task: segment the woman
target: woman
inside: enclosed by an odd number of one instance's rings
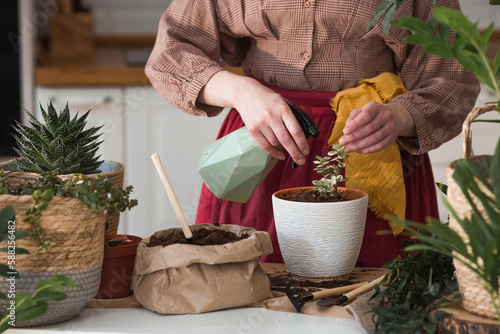
[[[317,178],[312,161],[318,155],[324,156],[329,149],[327,145],[336,117],[330,106],[330,101],[336,93],[356,86],[359,81],[387,72],[399,75],[407,91],[385,104],[370,102],[350,113],[339,141],[350,152],[368,154],[380,151],[397,141],[400,148],[406,194],[406,218],[423,222],[426,216],[438,217],[435,188],[430,164],[427,153],[458,134],[464,118],[475,102],[480,87],[474,75],[466,71],[454,60],[429,56],[419,47],[406,45],[402,40],[407,32],[393,26],[387,36],[382,33],[380,23],[368,31],[367,24],[381,0],[328,1],[324,0],[231,0],[174,0],[161,18],[156,43],[146,67],[146,72],[153,85],[167,101],[181,110],[194,115],[215,116],[225,107],[232,108],[221,128],[220,137],[245,125],[260,146],[267,152],[280,160],[246,204],[218,200],[205,186],[202,190],[196,223],[235,223],[268,231],[273,241],[274,252],[263,261],[282,262],[276,238],[272,213],[271,194],[279,189],[295,186],[311,185],[312,180]],[[395,257],[401,248],[401,237],[375,235],[377,230],[387,230],[387,222],[369,210],[362,249],[358,262],[359,266],[381,267],[388,259]],[[316,124],[321,133],[319,137],[307,140],[283,98],[290,100],[306,111]],[[424,20],[431,16],[434,0],[407,0],[397,12],[397,17],[413,15]],[[232,66],[241,66],[246,76],[241,76],[225,70],[219,63],[220,58]],[[441,0],[439,6],[459,8],[458,0]],[[290,169],[291,158],[298,163],[299,169]]]

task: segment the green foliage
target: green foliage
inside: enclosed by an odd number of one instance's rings
[[[435,310],[442,304],[449,301],[448,296],[452,299],[457,297],[458,286],[454,276],[454,269],[451,257],[425,249],[417,251],[411,251],[405,250],[404,258],[399,257],[388,261],[384,266],[390,270],[387,281],[383,285],[385,289],[376,286],[373,298],[379,302],[371,311],[374,315],[375,333],[434,333],[440,320],[449,315],[444,312]],[[413,245],[414,241],[406,240],[402,243],[406,247]],[[434,236],[428,236],[434,240],[440,240]]]
[[[391,26],[391,22],[394,18],[395,12],[406,0],[383,0],[377,8],[371,18],[368,24],[368,29],[373,28],[379,19],[383,16],[382,26],[382,30],[384,34],[388,34],[389,30]]]
[[[313,180],[314,189],[324,196],[330,196],[336,198],[338,197],[338,187],[339,183],[348,180],[342,176],[342,171],[345,166],[345,161],[349,156],[344,153],[344,146],[338,144],[332,146],[333,150],[328,152],[328,155],[324,157],[316,156],[317,160],[313,161],[314,164],[318,165],[314,170],[319,174],[323,176],[320,180]]]
[[[87,123],[86,119],[90,110],[79,118],[77,113],[72,119],[68,105],[58,114],[51,102],[46,111],[40,106],[45,125],[41,123],[30,113],[26,111],[31,128],[18,122],[14,128],[18,135],[16,138],[19,148],[14,148],[21,158],[15,159],[18,169],[24,172],[32,172],[41,174],[53,171],[57,174],[70,174],[74,173],[91,174],[98,173],[98,168],[102,162],[96,154],[102,141],[97,141],[101,134],[96,134],[102,126],[84,130]]]
[[[391,21],[392,25],[401,27],[409,30],[412,33],[403,40],[408,44],[417,45],[422,45],[427,53],[444,58],[454,58],[465,68],[473,72],[479,80],[489,87],[500,97],[500,50],[498,50],[493,62],[487,57],[486,52],[490,38],[494,29],[494,25],[490,24],[481,35],[476,23],[472,23],[465,15],[458,10],[454,10],[443,7],[434,8],[433,16],[428,22],[424,22],[419,19],[412,17],[406,17]],[[451,44],[448,42],[450,30],[456,31],[456,36]],[[436,35],[435,33],[437,24],[439,24]],[[500,100],[495,103],[499,104]]]
[[[409,246],[407,250],[428,250],[450,256],[464,264],[479,277],[490,296],[498,318],[500,319],[500,290],[499,286],[500,268],[500,139],[491,161],[485,158],[486,174],[482,173],[479,167],[469,159],[458,160],[454,165],[453,178],[466,198],[472,209],[470,217],[459,217],[455,210],[445,201],[450,213],[461,227],[469,239],[467,243],[462,239],[458,233],[435,219],[429,219],[429,223],[425,227],[430,233],[439,235],[440,239],[433,239],[424,235],[418,237],[426,244]],[[420,224],[409,221],[396,221],[400,226],[404,224],[407,231],[416,234]],[[480,203],[483,209],[482,211],[476,203]],[[474,202],[475,197],[478,202]]]
[[[44,210],[48,208],[50,202],[54,196],[78,198],[82,202],[86,204],[88,208],[94,210],[97,215],[105,214],[111,217],[117,216],[126,209],[130,209],[138,204],[137,200],[129,198],[134,187],[129,186],[124,189],[114,186],[109,178],[104,178],[98,174],[93,180],[82,174],[76,175],[69,181],[65,182],[58,178],[54,172],[41,175],[35,184],[28,182],[15,187],[11,186],[2,180],[3,170],[0,173],[0,192],[7,193],[13,195],[32,195],[33,203],[25,213],[24,221],[31,225],[30,235],[39,247],[37,251],[47,251],[50,241],[46,236],[39,223],[39,220]]]

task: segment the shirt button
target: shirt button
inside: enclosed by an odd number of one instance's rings
[[[309,1],[305,1],[304,3],[304,7],[308,8],[309,6],[310,8],[310,2]]]
[[[310,56],[308,52],[304,51],[302,54],[302,58],[304,59],[308,59]]]

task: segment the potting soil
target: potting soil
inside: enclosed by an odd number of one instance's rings
[[[249,235],[245,233],[239,236],[234,233],[220,229],[214,229],[200,228],[192,231],[193,235],[193,243],[200,246],[209,245],[221,245],[238,241],[249,237]],[[154,235],[151,236],[148,247],[163,246],[167,246],[173,244],[186,244],[188,243],[181,229],[175,231],[166,238],[159,238]]]

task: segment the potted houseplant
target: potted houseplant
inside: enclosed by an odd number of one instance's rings
[[[136,200],[130,199],[132,187],[122,188],[114,186],[109,179],[98,175],[91,179],[82,174],[73,176],[70,181],[63,181],[53,173],[42,174],[36,182],[21,182],[14,186],[3,180],[3,171],[0,171],[0,208],[11,207],[15,209],[15,229],[27,231],[31,237],[16,241],[16,247],[26,248],[30,254],[16,254],[14,270],[20,274],[20,278],[16,281],[16,291],[31,295],[36,289],[35,281],[48,279],[55,275],[64,275],[78,282],[84,289],[73,289],[67,292],[68,298],[56,304],[49,304],[48,312],[41,317],[16,324],[16,326],[32,326],[64,321],[77,315],[90,299],[95,296],[99,287],[103,257],[105,219],[105,215],[113,217],[137,204]],[[7,263],[9,259],[7,254],[0,253],[0,263]],[[0,291],[8,290],[8,282],[0,281]],[[0,247],[7,247],[5,240]]]
[[[26,126],[18,122],[14,128],[17,134],[15,137],[19,147],[14,149],[20,156],[0,165],[0,169],[5,170],[4,179],[14,185],[20,182],[24,182],[28,179],[35,181],[41,173],[54,172],[65,180],[70,180],[74,173],[87,175],[91,178],[98,174],[104,177],[109,177],[115,186],[123,187],[124,175],[124,166],[121,162],[100,160],[97,151],[102,141],[98,141],[101,134],[97,133],[102,126],[85,129],[87,123],[86,120],[90,110],[83,115],[71,117],[68,105],[59,114],[50,102],[46,111],[40,105],[43,123],[38,120],[29,112],[25,111],[31,127]],[[113,218],[108,217],[106,233],[116,233],[118,228],[119,220],[119,215]]]
[[[342,175],[342,170],[345,166],[344,160],[349,157],[343,151],[344,147],[337,144],[333,146],[327,157],[317,157],[315,170],[323,177],[313,182],[314,186],[288,189],[284,189],[274,193],[272,198],[275,222],[278,240],[287,269],[293,274],[301,276],[314,277],[338,277],[350,275],[355,266],[361,247],[366,220],[368,201],[368,194],[360,190],[339,187],[339,183],[347,180]],[[306,199],[297,199],[308,195]]]
[[[116,298],[122,298],[128,296],[132,291],[131,287],[137,248],[142,239],[137,236],[122,234],[115,234],[111,235],[105,235],[104,250],[104,257],[101,275],[101,280],[99,290],[95,298],[101,299]]]
[[[463,307],[469,312],[486,317],[500,319],[500,197],[500,141],[493,156],[474,157],[471,149],[465,148],[464,158],[453,162],[448,166],[447,177],[448,189],[446,202],[450,212],[450,220],[449,227],[434,219],[430,219],[425,229],[441,237],[436,239],[426,234],[418,233],[418,229],[423,227],[407,220],[405,229],[424,242],[409,246],[408,250],[428,250],[452,257],[461,294]],[[407,29],[412,33],[404,39],[407,44],[423,45],[425,51],[436,56],[456,58],[461,65],[475,73],[478,79],[497,94],[497,100],[493,104],[480,107],[473,110],[464,124],[464,131],[468,132],[471,120],[484,111],[500,110],[500,50],[492,61],[487,58],[486,52],[494,27],[491,23],[481,34],[476,25],[459,11],[446,8],[435,8],[433,17],[426,23],[411,16],[393,20],[395,10],[405,1],[384,0],[375,13],[370,24],[374,24],[385,12],[384,23],[387,31],[392,24]],[[451,29],[457,33],[452,43],[448,43],[448,37]],[[500,4],[498,0],[491,0],[489,4],[496,5]],[[469,134],[465,133],[466,143],[471,141]]]

